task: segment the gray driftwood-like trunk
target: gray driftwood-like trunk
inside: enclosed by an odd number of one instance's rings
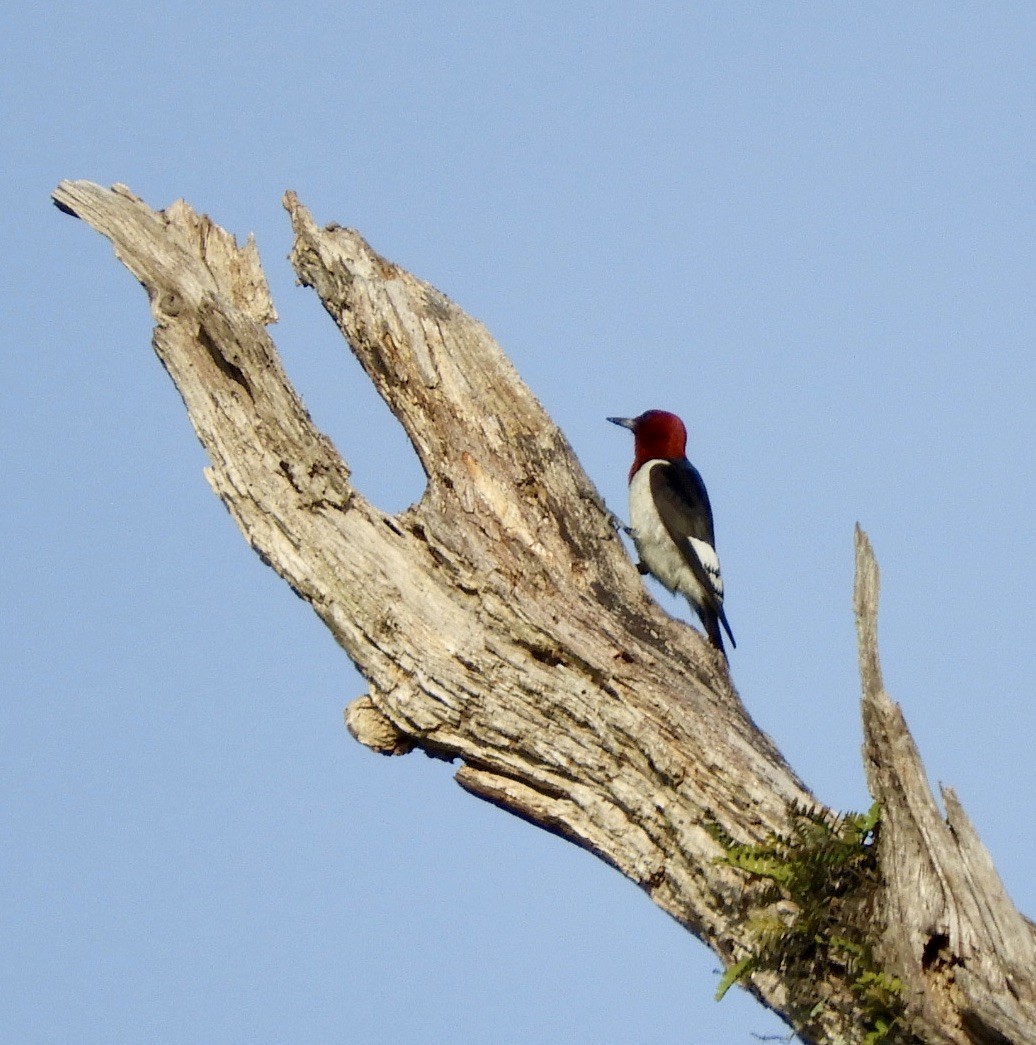
[[[315,291],[416,448],[428,480],[420,502],[396,516],[377,511],[351,484],[348,466],[311,420],[284,373],[266,328],[276,317],[254,242],[244,245],[182,202],[154,212],[125,188],[62,181],[53,200],[110,239],[118,257],[146,289],[155,323],[153,347],[175,383],[211,462],[206,476],[254,549],[314,608],[367,681],[369,691],[346,709],[347,726],[359,742],[389,755],[418,749],[459,762],[455,779],[467,791],[578,844],[617,868],[730,965],[757,953],[759,916],[793,922],[796,906],[723,856],[734,843],[763,847],[776,835],[794,837],[794,810],[819,804],[744,710],[724,662],[695,630],[669,617],[648,596],[603,504],[563,437],[484,328],[435,289],[377,255],[355,231],[318,226],[292,193],[284,199],[296,237],[291,257],[300,281]],[[1008,900],[989,857],[951,791],[943,790],[946,816],[939,812],[902,715],[883,690],[876,646],[877,569],[866,538],[857,531],[857,596],[867,777],[882,814],[875,847],[877,870],[870,895],[853,907],[854,927],[904,1007],[882,1041],[1036,1042],[1036,931]],[[879,1040],[856,965],[831,959],[756,963],[741,983],[812,1042]]]

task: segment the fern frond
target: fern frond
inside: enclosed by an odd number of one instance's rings
[[[747,955],[726,969],[715,992],[715,1000],[720,1002],[732,985],[749,975],[757,967],[758,961],[755,955]]]

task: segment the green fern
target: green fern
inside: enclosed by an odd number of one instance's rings
[[[751,952],[725,970],[715,994],[719,1001],[734,983],[747,979],[758,969],[783,970],[793,966],[820,980],[834,966],[842,970],[867,1017],[867,1045],[879,1045],[900,1022],[903,983],[879,970],[868,943],[854,924],[854,911],[878,883],[876,841],[880,825],[880,809],[876,802],[866,813],[833,814],[818,807],[795,804],[788,809],[792,827],[788,835],[772,834],[762,843],[753,846],[737,842],[713,820],[704,825],[724,853],[716,859],[758,881],[762,887],[753,897],[753,903],[762,911],[782,900],[793,904],[794,915],[787,923],[772,914],[759,914],[748,923],[754,946]],[[812,1022],[824,1009],[821,1001],[801,1013],[804,1023]]]
[[[758,959],[753,955],[748,955],[733,964],[726,969],[715,992],[715,1000],[720,1002],[732,985],[748,977],[758,964]]]

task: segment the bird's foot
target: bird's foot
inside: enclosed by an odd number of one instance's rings
[[[625,524],[622,519],[613,512],[606,509],[606,516],[607,524],[614,530],[623,532],[627,534],[631,533],[630,527]]]

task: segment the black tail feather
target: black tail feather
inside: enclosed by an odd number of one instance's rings
[[[723,642],[720,627],[720,620],[722,620],[733,645],[736,646],[725,619],[721,607],[719,614],[710,608],[701,607],[698,612],[710,643],[726,657],[726,653]]]
[[[736,642],[733,635],[725,614],[725,613],[721,603],[718,609],[719,620],[722,624],[731,643],[732,648],[736,648]]]

